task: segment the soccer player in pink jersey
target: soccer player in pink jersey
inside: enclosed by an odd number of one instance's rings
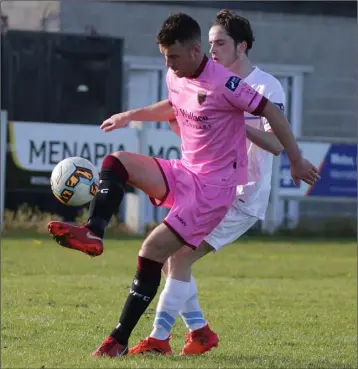
[[[189,331],[180,355],[193,355],[202,354],[217,346],[219,342],[218,336],[210,328],[202,313],[197,295],[197,286],[195,280],[191,275],[191,267],[194,262],[210,252],[220,250],[240,237],[245,233],[259,220],[264,220],[265,214],[269,199],[271,183],[273,154],[278,155],[282,149],[280,143],[271,130],[270,124],[264,118],[245,113],[245,119],[247,127],[247,150],[249,162],[248,167],[248,184],[237,186],[237,194],[232,206],[222,221],[205,239],[198,249],[194,252],[187,248],[183,248],[170,257],[163,269],[167,277],[165,286],[160,296],[152,331],[148,337],[129,350],[129,354],[134,355],[150,352],[158,354],[168,354],[172,352],[169,341],[170,332],[176,317],[180,314]],[[282,110],[285,103],[285,94],[279,81],[271,75],[252,65],[248,57],[248,52],[252,47],[254,40],[252,29],[249,21],[227,10],[223,10],[218,13],[214,24],[211,28],[209,34],[210,51],[214,60],[228,68],[275,104]],[[180,129],[176,121],[170,122],[174,132],[180,136]],[[190,282],[190,287],[186,296],[183,292],[182,286]]]
[[[128,350],[128,341],[132,331],[157,292],[164,262],[186,244],[195,250],[204,239],[222,220],[235,199],[237,185],[247,183],[247,159],[245,134],[244,111],[266,117],[286,151],[291,162],[291,173],[297,184],[300,179],[314,182],[318,171],[302,157],[285,117],[272,103],[222,66],[207,58],[201,50],[201,32],[198,23],[187,14],[177,13],[169,16],[162,26],[157,36],[157,41],[168,66],[167,81],[169,99],[149,107],[115,115],[102,123],[101,128],[106,131],[122,127],[130,121],[155,121],[176,119],[179,123],[182,140],[182,159],[166,161],[128,152],[116,152],[104,158],[101,169],[99,189],[90,207],[88,223],[82,228],[61,222],[50,222],[48,227],[50,233],[61,246],[76,249],[92,256],[100,255],[103,251],[103,239],[105,227],[122,200],[126,183],[144,191],[157,204],[161,204],[171,209],[167,217],[144,241],[139,253],[137,271],[118,324],[100,347],[94,352],[92,356],[124,356]]]

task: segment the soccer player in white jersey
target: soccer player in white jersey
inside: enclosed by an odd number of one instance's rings
[[[211,251],[217,251],[236,240],[245,233],[259,220],[264,219],[270,193],[273,155],[278,155],[282,150],[282,146],[271,130],[269,123],[262,118],[245,113],[245,119],[247,127],[248,177],[248,183],[243,186],[238,186],[236,199],[224,219],[214,231],[206,237],[204,244],[197,250],[183,249],[174,254],[164,268],[167,278],[165,287],[160,297],[152,332],[147,338],[129,350],[129,354],[142,354],[148,352],[171,355],[171,349],[169,343],[169,333],[179,312],[189,330],[181,355],[201,354],[217,346],[219,341],[217,336],[209,327],[202,313],[197,296],[197,286],[193,277],[189,277],[191,285],[189,294],[183,295],[182,285],[187,282],[188,271],[190,276],[192,263]],[[279,81],[271,75],[252,65],[248,57],[248,52],[251,48],[254,41],[251,25],[248,20],[226,10],[222,10],[217,14],[215,22],[211,28],[209,34],[210,51],[213,59],[244,79],[251,86],[283,110],[285,99],[284,91]],[[173,130],[180,136],[180,131],[174,120],[171,124]]]

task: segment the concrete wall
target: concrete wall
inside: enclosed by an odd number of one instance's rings
[[[38,1],[31,0],[15,1],[7,0],[2,2],[1,3],[1,13],[8,17],[8,23],[9,29],[34,30],[40,30],[42,25],[42,17],[48,17],[47,26],[46,31],[59,31],[59,13],[60,3],[56,1],[36,0]]]

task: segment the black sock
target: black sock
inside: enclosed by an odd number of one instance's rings
[[[124,196],[125,190],[125,185],[128,179],[128,172],[119,159],[111,155],[107,155],[103,161],[100,176],[100,180],[98,192],[96,194],[90,205],[88,221],[86,227],[98,236],[103,238],[104,230],[113,214],[118,208]]]
[[[147,308],[155,296],[158,288],[160,284],[161,274],[163,263],[161,263],[145,258],[138,256],[138,267],[130,292],[123,309],[120,318],[119,323],[116,328],[109,334],[116,339],[121,345],[127,345],[131,333]]]

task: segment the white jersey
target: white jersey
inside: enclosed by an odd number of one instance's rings
[[[248,183],[237,187],[237,196],[233,204],[236,208],[240,208],[241,211],[247,214],[258,218],[262,220],[264,219],[269,200],[271,185],[273,158],[272,154],[260,148],[247,139],[248,165]],[[255,69],[243,80],[261,94],[277,105],[283,110],[285,102],[285,94],[279,81],[271,75],[255,67]],[[270,131],[271,127],[266,119],[245,113],[245,123],[257,129],[266,131]]]

